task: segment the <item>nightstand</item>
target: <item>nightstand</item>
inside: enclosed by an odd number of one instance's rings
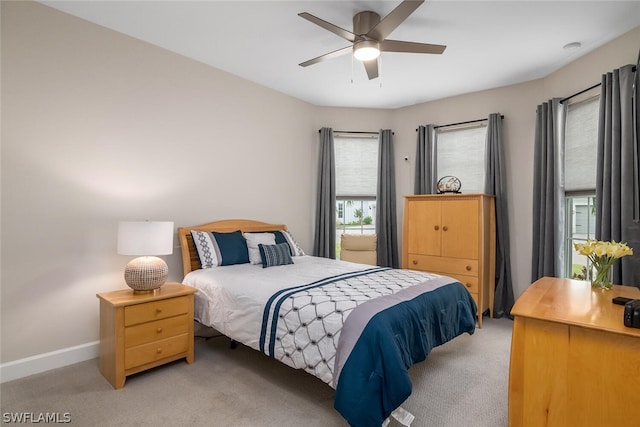
[[[194,294],[197,289],[178,283],[166,283],[158,290],[145,294],[135,294],[129,289],[96,294],[100,301],[100,328],[99,365],[101,373],[116,389],[123,388],[126,376],[183,358],[189,363],[194,362],[194,331],[193,326]]]

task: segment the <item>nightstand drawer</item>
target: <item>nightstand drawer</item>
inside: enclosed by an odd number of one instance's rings
[[[138,304],[125,307],[124,314],[124,322],[125,326],[129,326],[137,324],[175,316],[188,313],[190,300],[186,295],[182,297],[173,298],[142,304]]]
[[[174,337],[150,343],[125,349],[125,369],[130,369],[168,357],[185,352],[189,349],[189,334],[187,333]]]
[[[125,348],[160,340],[189,332],[189,317],[185,314],[152,322],[145,323],[125,328],[125,339],[124,344]]]
[[[478,260],[457,258],[441,257],[424,255],[410,254],[409,253],[408,268],[437,273],[448,274],[458,274],[470,276],[478,276]]]

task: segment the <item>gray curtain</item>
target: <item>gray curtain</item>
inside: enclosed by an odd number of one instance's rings
[[[638,196],[637,180],[638,166],[635,156],[638,148],[634,128],[638,118],[638,98],[632,94],[636,89],[633,83],[635,77],[632,64],[602,75],[598,135],[596,189],[596,238],[600,240],[611,240],[627,242],[634,250],[634,255],[625,257],[613,265],[613,283],[640,286],[640,224],[634,218],[634,205]]]
[[[564,193],[562,185],[562,171],[563,159],[561,146],[564,116],[559,98],[555,98],[538,106],[536,112],[536,124],[534,146],[534,160],[532,254],[532,282],[544,276],[562,277],[564,218]]]
[[[397,225],[395,183],[395,171],[393,149],[393,134],[391,130],[380,130],[379,142],[378,181],[376,208],[377,257],[378,266],[399,268],[399,256],[397,242]]]
[[[335,227],[336,221],[335,202],[336,198],[335,165],[334,143],[333,132],[331,128],[322,128],[320,131],[320,140],[319,161],[318,172],[319,170],[316,206],[316,225],[314,239],[314,246],[313,253],[315,256],[335,259],[336,234]]]
[[[500,114],[493,113],[489,115],[486,142],[485,194],[495,195],[496,244],[495,275],[495,289],[493,313],[494,317],[500,317],[509,316],[514,303],[514,296],[510,260],[509,225],[507,201],[506,174],[504,156],[504,146],[502,132],[502,119]]]
[[[436,186],[436,158],[434,150],[435,136],[435,132],[434,125],[421,126],[417,128],[418,130],[415,165],[414,194],[432,194],[436,193],[435,184]]]

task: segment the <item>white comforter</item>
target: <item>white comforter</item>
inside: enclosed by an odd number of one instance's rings
[[[260,265],[243,264],[197,270],[189,273],[182,282],[198,289],[195,298],[195,319],[202,324],[212,327],[228,337],[258,350],[265,302],[278,290],[316,281],[328,276],[369,269],[371,266],[310,256],[298,256],[293,258],[294,264],[264,268]]]

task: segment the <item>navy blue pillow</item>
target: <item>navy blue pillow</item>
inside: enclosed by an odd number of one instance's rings
[[[249,263],[248,249],[246,241],[240,230],[228,233],[214,232],[211,233],[215,239],[217,245],[221,256],[221,262],[219,265],[223,266],[236,264]]]
[[[270,245],[258,244],[263,268],[280,265],[293,264],[293,261],[290,254],[290,247],[288,243],[278,243],[280,244]]]

